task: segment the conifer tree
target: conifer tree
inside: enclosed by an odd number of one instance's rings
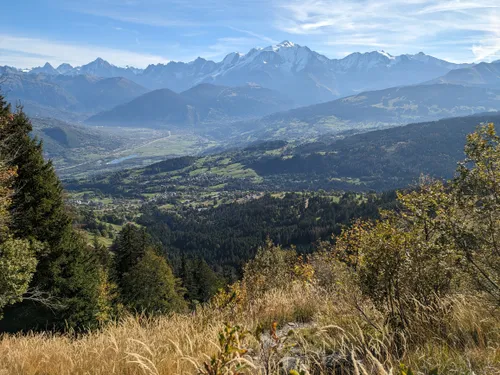
[[[121,292],[124,305],[128,307],[133,311],[142,312],[149,314],[161,314],[178,311],[182,311],[185,307],[185,303],[178,293],[177,282],[173,274],[171,269],[164,258],[156,254],[153,249],[149,248],[145,252],[144,256],[130,269],[130,271],[123,275],[121,284],[122,286]]]
[[[4,307],[11,304],[20,301],[27,291],[36,266],[36,260],[34,254],[34,247],[28,240],[13,239],[8,228],[11,218],[9,210],[13,193],[12,186],[13,181],[16,176],[16,169],[6,167],[4,160],[0,159],[0,319],[2,316]],[[0,113],[0,129],[4,127],[9,120],[9,116],[8,109],[2,101],[0,96]]]
[[[1,142],[0,155],[6,162],[8,166],[17,170],[17,175],[12,185],[13,193],[10,209],[11,219],[9,223],[9,230],[15,238],[43,244],[36,255],[37,261],[36,271],[30,284],[30,288],[50,302],[50,306],[31,301],[26,301],[19,303],[5,311],[5,317],[0,323],[0,330],[10,330],[48,328],[87,328],[95,325],[98,312],[99,283],[98,264],[95,259],[95,255],[80,235],[72,228],[72,220],[65,207],[63,196],[63,189],[51,163],[44,160],[40,141],[31,137],[32,125],[20,108],[16,113],[11,113],[10,108],[2,99],[0,112],[9,119],[0,129],[0,138]]]
[[[150,240],[144,229],[140,229],[133,225],[127,224],[121,231],[119,235],[114,242],[112,246],[112,251],[115,255],[115,269],[118,277],[129,271],[145,254],[146,248],[151,245]]]
[[[165,258],[160,255],[144,229],[128,224],[122,230],[111,248],[114,254],[114,278],[119,288],[121,302],[132,311],[150,314],[156,314],[182,310],[186,307],[184,301],[180,295],[180,289],[171,269]]]
[[[186,298],[192,302],[207,302],[224,284],[223,279],[216,274],[203,258],[189,259],[182,257],[180,276],[186,291]]]
[[[42,142],[31,138],[32,127],[29,120],[23,112],[19,111],[0,130],[0,137],[2,141],[2,153],[8,161],[11,166],[17,168],[17,175],[13,187],[15,193],[12,200],[12,215],[11,230],[19,237],[37,239],[47,243],[52,247],[57,246],[66,231],[71,231],[71,220],[64,206],[62,185],[56,175],[51,162],[44,160],[42,150]]]

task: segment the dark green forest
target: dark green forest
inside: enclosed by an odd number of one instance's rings
[[[329,240],[332,234],[339,234],[342,228],[349,225],[356,218],[375,219],[379,217],[379,208],[384,205],[388,206],[395,201],[395,194],[361,196],[354,194],[345,194],[338,199],[313,195],[289,193],[277,198],[267,194],[261,198],[242,203],[235,203],[202,210],[188,208],[179,212],[163,212],[154,207],[144,207],[142,216],[136,221],[146,228],[153,238],[159,241],[168,251],[168,256],[177,265],[181,256],[201,258],[220,270],[222,274],[237,275],[245,263],[255,256],[257,248],[265,243],[267,237],[275,243],[288,247],[294,244],[300,252],[308,253],[318,241]]]

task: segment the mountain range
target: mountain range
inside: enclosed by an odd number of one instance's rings
[[[434,80],[431,82],[438,83],[449,83],[462,85],[483,87],[500,88],[500,60],[489,63],[480,63],[476,65],[465,68],[458,69],[450,71],[445,75]]]
[[[228,87],[209,84],[200,84],[179,94],[167,89],[160,89],[152,91],[124,104],[118,106],[108,111],[103,112],[89,118],[86,122],[101,125],[113,125],[143,127],[153,126],[154,127],[178,125],[186,125],[190,126],[204,123],[229,122],[246,118],[262,116],[281,110],[289,109],[293,106],[292,102],[279,92],[253,85],[237,87]]]
[[[251,139],[310,139],[327,133],[338,134],[366,132],[370,130],[444,118],[500,110],[500,89],[443,83],[424,84],[398,87],[366,92],[328,102],[291,109],[293,105],[278,92],[256,86],[225,87],[208,84],[202,84],[178,94],[168,89],[155,90],[114,108],[93,116],[86,121],[92,124],[161,128],[178,127],[194,130],[211,130],[210,134],[219,138],[233,138],[247,141]]]
[[[408,54],[397,56],[393,56],[383,51],[351,54],[342,59],[330,59],[306,47],[287,41],[264,48],[254,48],[245,54],[229,53],[220,63],[200,58],[190,62],[170,62],[166,64],[153,64],[144,69],[138,69],[130,67],[123,68],[115,66],[100,58],[88,64],[76,68],[64,63],[56,68],[49,64],[30,70],[31,74],[66,75],[93,75],[101,77],[123,77],[149,89],[167,88],[177,92],[182,92],[201,83],[209,83],[226,86],[241,86],[251,83],[285,93],[299,105],[313,104],[359,93],[365,91],[397,86],[414,84],[435,79],[448,73],[452,70],[472,66],[465,64],[455,64],[420,53],[413,55]]]

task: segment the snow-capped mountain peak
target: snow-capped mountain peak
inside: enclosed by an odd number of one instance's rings
[[[284,41],[276,45],[277,48],[292,48],[296,46],[296,44],[287,40]],[[299,46],[297,45],[297,47],[301,47]]]
[[[212,77],[222,76],[226,74],[230,71],[242,69],[253,71],[258,71],[262,69],[267,70],[278,70],[285,74],[290,74],[291,71],[298,72],[303,70],[313,58],[328,60],[320,55],[312,51],[308,47],[304,47],[289,41],[284,41],[281,43],[263,48],[254,48],[244,55],[237,53],[228,54],[220,64],[218,70],[212,74]]]
[[[262,51],[272,51],[277,52],[283,49],[292,49],[303,48],[299,45],[294,43],[287,40],[284,41],[278,44],[269,46],[264,48],[260,48],[257,50]]]
[[[383,50],[379,50],[378,52],[377,50],[377,53],[388,58],[388,59],[393,60],[396,58],[392,55]]]

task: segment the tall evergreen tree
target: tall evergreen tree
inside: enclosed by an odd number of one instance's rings
[[[71,220],[65,208],[63,197],[63,189],[50,161],[44,161],[43,154],[42,142],[29,136],[32,130],[31,122],[23,112],[19,111],[0,130],[0,138],[2,142],[2,153],[10,165],[17,168],[17,177],[13,185],[14,193],[12,204],[12,216],[11,230],[19,237],[37,239],[47,243],[52,247],[59,245],[64,233],[72,230],[71,225]]]
[[[165,258],[159,255],[146,231],[133,225],[127,224],[122,230],[111,248],[115,256],[114,263],[115,280],[119,288],[120,298],[124,306],[133,311],[152,314],[183,310],[186,305],[179,293],[178,281],[174,277],[172,270]]]
[[[219,289],[225,285],[225,281],[215,273],[203,258],[189,259],[183,256],[181,262],[180,276],[186,291],[186,298],[192,302],[207,302]]]
[[[186,306],[184,300],[178,293],[178,285],[171,269],[164,258],[155,253],[153,249],[149,248],[141,259],[127,273],[123,275],[121,284],[122,286],[121,293],[124,304],[133,311],[149,314],[161,314],[178,311],[182,311]]]
[[[115,268],[118,278],[122,275],[130,270],[145,254],[147,247],[151,245],[151,241],[145,230],[130,224],[127,224],[121,231],[119,235],[114,242],[111,249],[115,256]]]
[[[13,193],[12,184],[16,176],[16,172],[15,168],[8,168],[2,158],[0,158],[0,319],[2,316],[4,307],[14,303],[20,301],[28,290],[28,287],[36,267],[36,259],[34,255],[34,251],[35,245],[26,240],[12,238],[9,228],[11,217],[9,210]],[[8,108],[0,96],[0,130],[10,121]]]
[[[16,238],[39,242],[44,246],[36,255],[37,259],[36,271],[29,287],[44,296],[45,301],[50,301],[50,308],[45,305],[30,301],[21,302],[6,310],[5,317],[0,323],[0,330],[9,330],[70,327],[77,328],[87,328],[95,324],[98,311],[99,286],[98,267],[94,253],[72,226],[72,220],[65,207],[63,196],[63,189],[51,163],[44,160],[41,141],[31,138],[32,125],[20,108],[16,113],[10,113],[10,108],[3,100],[1,112],[9,119],[0,130],[0,138],[1,142],[0,155],[6,161],[8,166],[17,168],[17,175],[13,184],[14,193],[10,207],[11,219],[9,229]]]

